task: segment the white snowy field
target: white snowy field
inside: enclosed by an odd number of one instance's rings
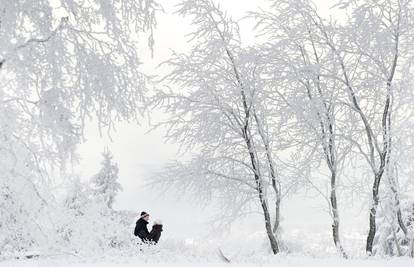
[[[235,261],[230,263],[226,263],[217,259],[200,259],[197,261],[194,259],[182,259],[179,261],[158,261],[155,253],[151,258],[139,256],[133,257],[116,257],[101,259],[93,259],[85,260],[69,259],[65,258],[20,260],[5,261],[0,263],[1,267],[47,267],[51,266],[68,267],[107,267],[111,266],[128,267],[144,266],[159,267],[186,267],[195,266],[199,267],[210,266],[218,267],[225,266],[256,267],[265,267],[269,266],[288,267],[353,267],[408,267],[414,265],[414,261],[409,258],[404,258],[382,259],[377,258],[367,259],[352,259],[346,260],[338,258],[332,258],[318,259],[304,256],[290,255],[270,256],[254,262],[245,262]]]
[[[363,251],[363,236],[356,234],[352,236],[345,236],[345,245],[350,256],[348,260],[339,257],[334,250],[328,233],[312,233],[296,232],[292,234],[285,234],[285,244],[290,252],[283,252],[275,256],[271,253],[264,235],[257,233],[248,237],[217,240],[180,240],[176,238],[167,238],[161,241],[157,246],[144,247],[134,246],[122,250],[115,249],[99,253],[75,255],[56,251],[37,251],[44,256],[30,259],[21,259],[11,258],[0,260],[0,267],[50,267],[54,266],[65,267],[107,267],[111,266],[120,267],[135,267],[139,266],[160,267],[199,267],[210,266],[217,267],[222,266],[261,267],[275,266],[280,267],[403,267],[414,266],[414,259],[406,257],[385,258],[381,257],[367,257]],[[231,262],[226,262],[223,255]]]

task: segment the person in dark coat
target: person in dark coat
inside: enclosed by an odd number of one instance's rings
[[[151,237],[149,232],[147,226],[149,219],[149,215],[147,212],[143,211],[141,214],[140,218],[137,220],[134,232],[134,235],[139,237],[143,242],[147,242],[151,240]]]
[[[160,238],[162,230],[163,232],[163,227],[162,223],[158,222],[155,222],[150,233],[151,241],[153,241],[155,244],[158,243],[158,242]]]

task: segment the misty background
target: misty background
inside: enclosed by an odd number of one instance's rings
[[[220,220],[217,216],[220,208],[217,202],[195,203],[190,195],[183,194],[179,198],[173,188],[164,192],[156,187],[148,186],[152,177],[170,161],[177,158],[178,146],[164,141],[164,129],[158,129],[148,132],[151,128],[148,120],[143,119],[140,125],[125,122],[116,124],[116,129],[109,138],[104,132],[101,137],[95,122],[90,122],[86,130],[86,141],[77,148],[80,156],[80,163],[76,170],[83,179],[88,179],[99,171],[102,158],[100,153],[107,146],[114,156],[114,160],[118,163],[120,180],[123,190],[116,198],[115,209],[136,211],[137,215],[144,210],[151,214],[150,221],[161,219],[165,228],[164,235],[169,238],[194,239],[212,238],[224,234],[224,238],[246,232],[250,229],[260,229],[263,223],[262,214],[253,214],[235,222],[231,228],[217,229],[212,229],[212,220]],[[190,32],[191,28],[187,20],[173,13],[178,1],[163,1],[162,4],[166,13],[158,17],[158,24],[155,33],[155,50],[152,58],[147,48],[142,50],[143,71],[148,74],[163,74],[163,69],[158,65],[168,59],[172,50],[179,52],[185,52],[188,47],[186,34]],[[330,236],[330,221],[327,202],[315,191],[302,190],[293,196],[285,198],[282,203],[283,224],[283,232],[292,234],[296,231],[323,232]],[[365,199],[348,199],[340,202],[340,213],[342,222],[341,233],[365,233],[368,229],[367,215],[368,211],[368,203]],[[256,10],[266,7],[268,3],[264,1],[258,1],[220,0],[220,4],[235,20],[242,19],[240,24],[242,36],[242,40],[245,45],[254,43],[257,37],[253,33],[254,23],[248,19],[243,19],[247,11]],[[335,12],[329,8],[336,3],[331,0],[317,0],[316,3],[319,11],[326,16],[342,16]],[[165,116],[160,112],[152,112],[150,122],[156,122]],[[326,192],[328,192],[328,178],[326,178]],[[350,197],[341,195],[340,198]]]

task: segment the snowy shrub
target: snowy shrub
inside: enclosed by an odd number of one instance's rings
[[[115,211],[108,206],[107,199],[95,194],[95,189],[91,188],[89,184],[82,183],[75,179],[66,198],[61,205],[61,213],[58,222],[57,233],[58,237],[57,241],[58,247],[69,250],[74,253],[87,254],[93,254],[102,252],[106,250],[114,248],[119,249],[132,246],[132,226],[134,214],[121,211]]]
[[[106,199],[95,195],[89,184],[83,183],[78,179],[74,179],[67,187],[66,197],[60,201],[50,197],[47,201],[34,197],[33,187],[24,180],[15,179],[11,185],[13,189],[1,183],[0,190],[0,209],[1,213],[0,222],[0,256],[5,256],[25,254],[43,255],[58,254],[69,254],[90,255],[103,252],[112,249],[126,249],[134,245],[133,238],[133,224],[136,215],[130,212],[116,211],[109,208]],[[23,198],[15,192],[23,193],[31,197]]]
[[[413,256],[413,236],[410,235],[414,230],[414,202],[409,200],[408,200],[401,203],[401,207],[403,222],[408,231],[406,235],[397,222],[397,216],[395,216],[395,209],[390,201],[382,201],[384,202],[379,212],[379,217],[377,222],[378,226],[378,231],[377,233],[374,252],[379,255],[394,256]]]
[[[18,251],[22,251],[28,248],[37,247],[48,240],[48,235],[43,226],[48,213],[48,205],[45,199],[39,197],[37,190],[41,187],[36,188],[31,181],[19,176],[13,177],[5,175],[0,181],[0,255]]]

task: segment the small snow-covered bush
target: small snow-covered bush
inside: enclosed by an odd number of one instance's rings
[[[414,236],[411,235],[414,231],[414,201],[402,201],[401,206],[402,219],[407,230],[407,234],[405,234],[397,222],[397,218],[392,202],[388,202],[384,203],[379,211],[378,229],[375,248],[374,252],[379,255],[394,256],[414,256]]]
[[[65,211],[65,217],[71,219],[66,222],[62,222],[59,233],[59,241],[60,247],[68,249],[75,253],[86,254],[98,253],[110,249],[116,248],[118,249],[132,246],[132,234],[131,223],[127,224],[123,214],[124,213],[105,209],[93,202],[87,204],[79,215],[72,211]]]
[[[61,201],[50,199],[45,203],[32,196],[25,198],[18,197],[6,187],[1,187],[1,197],[0,208],[1,212],[0,223],[0,257],[25,254],[44,255],[69,254],[90,255],[103,252],[110,249],[125,249],[134,246],[133,227],[135,213],[121,211],[116,211],[108,207],[106,201],[99,197],[95,198],[88,185],[75,180],[72,184],[66,198]]]
[[[74,253],[85,254],[95,253],[104,251],[108,249],[130,247],[133,243],[133,228],[134,214],[127,212],[113,210],[109,207],[106,199],[96,195],[92,189],[87,185],[76,182],[73,186],[71,191],[61,205],[60,217],[58,220],[57,234],[58,238],[57,243],[60,248],[69,250]]]

